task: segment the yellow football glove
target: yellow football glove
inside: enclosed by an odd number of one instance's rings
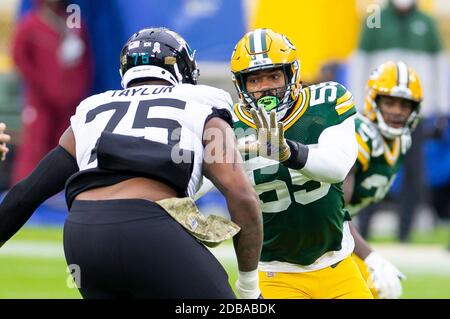
[[[247,142],[239,147],[239,150],[244,153],[258,154],[260,156],[281,162],[287,161],[291,154],[290,148],[286,142],[284,135],[284,127],[282,122],[276,122],[276,115],[275,111],[271,111],[268,117],[267,112],[261,107],[259,107],[257,112],[254,108],[250,110],[256,129],[257,140],[253,142]]]

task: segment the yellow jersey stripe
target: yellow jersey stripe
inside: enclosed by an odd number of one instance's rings
[[[354,105],[353,99],[350,104],[344,107],[341,107],[336,110],[338,114],[338,115],[342,115],[343,114],[354,107],[355,103]]]
[[[399,156],[400,152],[400,139],[398,138],[396,138],[393,145],[392,150],[390,150],[389,146],[385,143],[387,142],[384,143],[385,149],[384,156],[387,162],[390,166],[394,166]]]
[[[367,171],[369,162],[367,158],[364,157],[364,155],[362,155],[362,153],[358,151],[358,157],[357,157],[359,162],[360,162],[363,171]]]
[[[295,123],[299,120],[306,111],[308,107],[309,103],[310,94],[309,92],[309,88],[304,88],[306,89],[302,90],[300,95],[296,111],[292,112],[292,116],[291,116],[285,121],[283,121],[285,131],[291,127]]]
[[[353,97],[351,93],[348,91],[346,91],[346,92],[343,96],[338,99],[337,100],[336,104],[338,105],[342,103],[346,102],[352,98]]]
[[[342,103],[336,104],[335,109],[338,110],[341,108],[344,108],[353,103],[353,99],[350,99]]]
[[[357,132],[356,134],[356,138],[359,146],[368,154],[370,154],[370,149],[368,145]]]
[[[370,155],[363,149],[359,146],[358,148],[358,152],[368,160],[370,159]]]
[[[257,128],[256,127],[251,118],[251,115],[249,118],[247,114],[244,113],[249,113],[242,109],[244,108],[241,104],[237,103],[236,103],[234,107],[234,113],[237,115],[238,119],[247,125],[253,128]]]

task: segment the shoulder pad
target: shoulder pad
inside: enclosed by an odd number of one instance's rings
[[[359,113],[357,113],[355,120],[355,128],[357,132],[358,133],[366,138],[366,140],[372,140],[376,138],[379,133],[378,129],[377,129],[376,125],[369,120],[363,115]]]
[[[235,103],[233,106],[233,111],[231,112],[232,114],[233,122],[235,122],[235,123],[240,121],[236,113],[236,108],[239,107],[240,104],[239,103]]]
[[[111,93],[114,91],[112,90],[93,95],[90,96],[81,101],[79,105],[77,106],[76,111],[77,112],[88,110],[96,107],[105,103],[105,99],[110,99]]]
[[[382,135],[376,125],[364,116],[359,114],[358,118],[355,122],[357,133],[364,139],[368,141],[366,142],[370,145],[371,151],[371,156],[377,157],[384,153],[384,140]]]
[[[329,82],[323,82],[309,87],[311,92],[310,101],[309,105],[313,107],[321,105],[327,105],[327,107],[333,107],[337,116],[343,118],[340,122],[352,115],[356,113],[356,110],[353,99],[353,95],[342,85],[336,82],[331,81]]]
[[[229,109],[231,112],[232,108],[233,102],[230,94],[224,90],[210,86],[204,85],[199,85],[181,84],[183,85],[174,86],[178,89],[182,89],[186,91],[184,92],[189,99],[202,104],[208,105],[212,107]]]

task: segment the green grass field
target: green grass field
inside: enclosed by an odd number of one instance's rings
[[[69,274],[66,270],[66,265],[62,249],[62,230],[55,228],[24,228],[10,241],[0,249],[0,298],[11,298],[15,299],[32,298],[54,299],[59,298],[81,298],[78,290],[69,288],[67,284]],[[408,278],[403,284],[404,292],[403,298],[450,298],[450,269],[441,271],[413,268],[409,269],[405,265],[402,269]],[[230,243],[224,243],[221,251],[226,253],[217,255],[227,270],[230,278],[230,283],[234,283],[236,279],[236,264],[232,254],[232,249]],[[439,230],[438,236],[442,236]]]

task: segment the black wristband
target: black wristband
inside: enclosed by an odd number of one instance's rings
[[[286,142],[290,148],[291,154],[288,160],[282,162],[283,165],[289,168],[298,170],[303,168],[305,165],[308,157],[309,149],[306,145],[301,144],[301,143],[286,139]]]

